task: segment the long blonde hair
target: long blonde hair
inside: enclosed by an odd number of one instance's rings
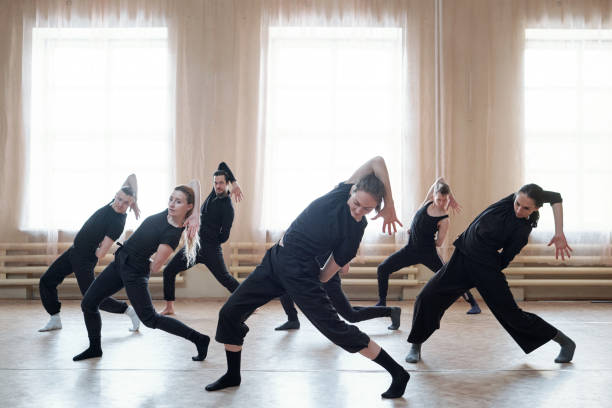
[[[185,245],[184,253],[187,261],[187,267],[188,267],[194,264],[196,259],[197,254],[200,248],[199,232],[193,238],[189,238],[187,229],[184,229],[182,235],[183,241]],[[173,190],[182,192],[186,195],[187,199],[187,203],[193,205],[195,201],[195,195],[194,190],[190,187],[186,185],[179,185]],[[185,218],[186,220],[192,214],[194,210],[199,211],[199,209],[192,208],[186,213]]]

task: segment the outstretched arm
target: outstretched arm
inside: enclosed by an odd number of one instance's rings
[[[401,222],[397,219],[388,172],[384,159],[380,156],[377,156],[369,160],[356,170],[354,174],[345,183],[353,184],[357,183],[362,177],[372,173],[382,182],[385,188],[385,193],[383,198],[384,204],[382,210],[372,219],[376,219],[382,216],[384,220],[383,225],[383,233],[387,230],[389,235],[396,232],[397,230],[395,223],[403,226]]]
[[[554,218],[555,226],[555,234],[552,238],[548,244],[548,246],[555,245],[556,249],[556,258],[557,260],[560,254],[563,261],[566,255],[570,259],[572,248],[568,244],[565,237],[563,229],[563,209],[561,201],[556,203],[552,204],[552,209]]]
[[[200,196],[201,198],[200,184],[199,180],[193,178],[187,185],[192,188],[194,192],[194,205],[192,213],[185,221],[184,225],[187,229],[188,237],[193,238],[198,233],[200,225]]]
[[[422,201],[421,207],[425,205],[428,202],[433,200],[433,195],[436,184],[440,182],[445,182],[443,178],[444,177],[438,177],[430,187],[427,192],[423,202]]]
[[[131,205],[130,203],[130,208],[134,213],[136,219],[139,219],[140,215],[140,210],[137,201],[138,187],[136,175],[132,172],[127,178],[122,185],[122,187],[130,187],[133,192],[133,199]]]

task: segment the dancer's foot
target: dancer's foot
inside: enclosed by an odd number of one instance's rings
[[[391,317],[390,315],[392,324],[387,328],[390,330],[398,330],[400,326],[401,320],[401,308],[399,307],[394,307],[392,308]]]
[[[94,347],[90,346],[90,347],[81,353],[73,357],[73,361],[79,361],[92,358],[96,358],[101,357],[103,353],[101,348],[99,347]]]
[[[45,326],[38,330],[39,332],[43,332],[62,329],[62,326],[60,317],[59,312],[55,314],[50,316],[50,319]]]
[[[421,344],[412,344],[409,352],[405,359],[406,362],[411,363],[416,363],[420,361],[421,357]]]
[[[557,335],[552,339],[559,344],[560,344],[561,348],[559,355],[553,360],[557,363],[569,363],[573,358],[574,353],[576,348],[576,343],[564,334],[562,332],[558,331]]]
[[[194,342],[197,348],[198,353],[197,356],[193,356],[192,359],[194,361],[202,361],[206,358],[209,344],[210,342],[210,337],[206,335],[198,333],[196,338]]]
[[[275,328],[275,330],[279,331],[288,330],[296,330],[300,328],[300,324],[299,320],[288,320],[288,321],[281,325]]]
[[[126,314],[130,317],[132,324],[132,328],[128,329],[133,332],[135,331],[139,331],[140,321],[133,307],[131,305],[126,309],[125,314]]]

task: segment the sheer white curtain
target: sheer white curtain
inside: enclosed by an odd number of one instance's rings
[[[435,176],[434,143],[434,94],[433,74],[434,52],[433,2],[405,0],[389,1],[312,1],[290,0],[261,2],[259,35],[260,61],[258,132],[260,146],[256,184],[265,195],[255,224],[272,239],[283,229],[313,200],[350,176],[357,167],[375,155],[383,155],[389,168],[396,208],[404,223],[408,223],[416,207]],[[383,240],[380,224],[376,220],[366,231],[369,240]],[[390,239],[403,241],[407,236],[401,231]]]
[[[23,22],[22,77],[25,177],[24,201],[19,229],[29,232],[46,232],[48,241],[54,241],[59,231],[70,233],[77,230],[92,212],[109,202],[129,174],[136,173],[139,184],[139,197],[143,218],[164,208],[174,179],[175,85],[175,60],[171,57],[173,36],[167,27],[170,9],[164,0],[141,3],[101,2],[93,0],[81,2],[28,1],[22,4]],[[125,229],[133,229],[139,224],[130,215]]]
[[[33,28],[32,45],[32,72],[30,132],[26,157],[28,162],[27,175],[26,206],[22,227],[27,230],[77,230],[94,210],[110,201],[125,179],[132,172],[137,174],[140,189],[139,198],[143,204],[143,217],[163,208],[173,179],[173,144],[170,109],[171,104],[167,28]],[[128,228],[136,226],[134,218],[128,217]]]
[[[612,161],[609,156],[612,151],[612,117],[610,111],[612,97],[612,30],[598,29],[527,29],[525,51],[525,180],[541,183],[544,188],[560,192],[564,198],[565,229],[570,241],[580,244],[609,243],[612,229],[612,219],[608,214],[612,206],[612,190],[609,183],[612,178]],[[554,228],[552,216],[543,217],[534,239],[550,237]]]
[[[266,135],[265,162],[264,215],[261,220],[263,230],[283,231],[309,202],[328,191],[337,183],[347,179],[358,166],[376,154],[384,157],[390,174],[393,191],[400,218],[402,197],[401,179],[402,115],[403,108],[402,29],[397,27],[270,27],[267,66]],[[375,221],[376,228],[369,228],[368,232],[381,229]]]

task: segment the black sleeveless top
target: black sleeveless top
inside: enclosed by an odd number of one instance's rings
[[[410,228],[410,232],[408,245],[415,248],[435,248],[435,234],[438,230],[438,222],[448,217],[448,215],[434,217],[427,214],[427,209],[434,201],[430,201],[418,210],[413,218]]]

